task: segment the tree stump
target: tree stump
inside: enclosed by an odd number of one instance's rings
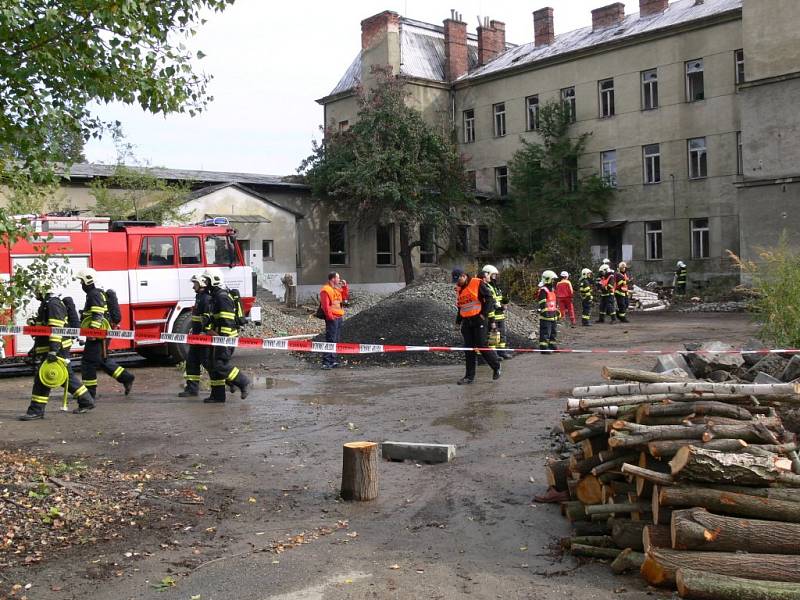
[[[374,442],[351,442],[343,444],[343,452],[341,496],[344,500],[366,501],[375,499],[378,495],[378,444]]]

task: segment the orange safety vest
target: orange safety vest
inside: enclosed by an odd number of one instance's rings
[[[330,312],[336,317],[340,317],[344,315],[344,310],[342,306],[342,295],[341,290],[335,288],[327,284],[326,284],[321,287],[321,292],[326,292],[329,296],[331,302],[330,305]]]
[[[616,289],[615,292],[619,295],[626,295],[628,291],[628,284],[629,278],[627,273],[618,273],[615,281],[616,285]]]
[[[481,303],[479,297],[479,291],[481,279],[473,277],[465,287],[461,288],[456,285],[456,293],[458,294],[457,305],[459,309],[459,313],[462,318],[467,318],[477,316],[481,311]]]
[[[553,312],[557,311],[557,297],[555,292],[546,288],[545,312]]]
[[[601,291],[601,295],[605,296],[613,294],[614,290],[608,286],[611,282],[611,275],[608,275],[600,279]]]

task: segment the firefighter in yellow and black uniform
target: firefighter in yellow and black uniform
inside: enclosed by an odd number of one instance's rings
[[[490,323],[493,324],[499,335],[499,340],[496,345],[492,345],[491,334],[489,338],[489,347],[494,348],[497,352],[498,359],[506,359],[511,358],[511,353],[506,350],[507,346],[506,309],[509,303],[509,300],[500,287],[498,280],[499,272],[497,268],[492,265],[485,265],[481,272],[490,275],[487,284],[491,292],[494,299],[494,308],[488,315]]]
[[[242,399],[247,397],[251,383],[248,377],[237,368],[229,364],[235,347],[221,346],[212,346],[209,351],[209,356],[206,368],[210,374],[211,395],[203,401],[207,403],[224,403],[226,399],[226,383],[240,390]],[[208,269],[203,275],[211,297],[211,321],[209,331],[210,335],[226,337],[238,337],[237,305],[224,285],[223,275],[219,269]]]
[[[63,359],[69,376],[66,383],[67,389],[78,401],[78,408],[72,411],[77,414],[85,413],[95,407],[92,396],[73,371],[69,362],[69,357],[73,339],[53,332],[47,337],[43,336],[34,338],[34,357],[35,371],[31,402],[25,414],[18,418],[23,421],[43,419],[51,388],[42,382],[38,368],[42,361],[55,362]],[[62,300],[52,295],[44,286],[37,289],[35,294],[40,303],[36,316],[28,324],[62,328],[67,326],[67,310]]]
[[[191,279],[196,296],[191,315],[191,324],[190,333],[194,335],[207,334],[211,327],[212,315],[211,296],[206,285],[206,281],[201,274],[194,274]],[[177,395],[181,397],[195,397],[199,395],[199,387],[201,372],[201,366],[207,364],[209,350],[207,346],[189,344],[185,364],[185,389]]]
[[[87,387],[93,398],[96,398],[98,381],[97,376],[98,366],[111,377],[123,384],[126,397],[130,392],[135,378],[133,374],[107,357],[106,339],[100,338],[86,338],[82,360],[81,369],[83,384]],[[93,268],[87,268],[78,272],[76,276],[81,283],[83,291],[86,295],[86,302],[82,315],[83,322],[82,326],[94,329],[102,329],[112,327],[108,320],[108,302],[104,291],[96,287],[97,273]]]

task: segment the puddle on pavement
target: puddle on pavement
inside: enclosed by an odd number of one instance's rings
[[[506,411],[499,409],[494,404],[483,402],[472,402],[459,411],[434,420],[431,425],[446,425],[468,433],[475,434],[502,428],[508,425],[511,415]]]
[[[294,385],[292,381],[277,379],[272,377],[260,376],[258,375],[254,377],[254,384],[257,389],[270,389],[291,387]]]

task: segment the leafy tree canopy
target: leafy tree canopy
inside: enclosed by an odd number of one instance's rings
[[[507,249],[520,254],[528,254],[544,247],[549,240],[559,237],[583,237],[581,226],[595,218],[606,218],[609,203],[613,197],[613,187],[596,174],[580,178],[578,172],[578,159],[584,151],[589,133],[582,134],[576,138],[570,137],[572,119],[569,107],[557,101],[544,104],[540,113],[540,130],[541,142],[531,142],[521,138],[522,146],[513,156],[509,164],[512,206],[508,213],[507,228],[510,233]]]
[[[470,205],[466,176],[457,148],[445,135],[424,121],[421,114],[406,104],[407,95],[402,79],[393,77],[388,69],[376,70],[378,84],[374,89],[360,93],[358,119],[348,130],[339,132],[326,131],[324,143],[314,142],[312,155],[303,161],[298,171],[304,175],[318,197],[335,201],[338,208],[368,222],[398,223],[400,235],[400,254],[407,284],[414,278],[410,251],[421,242],[412,238],[416,226],[423,223],[443,227],[456,218],[459,210]]]

